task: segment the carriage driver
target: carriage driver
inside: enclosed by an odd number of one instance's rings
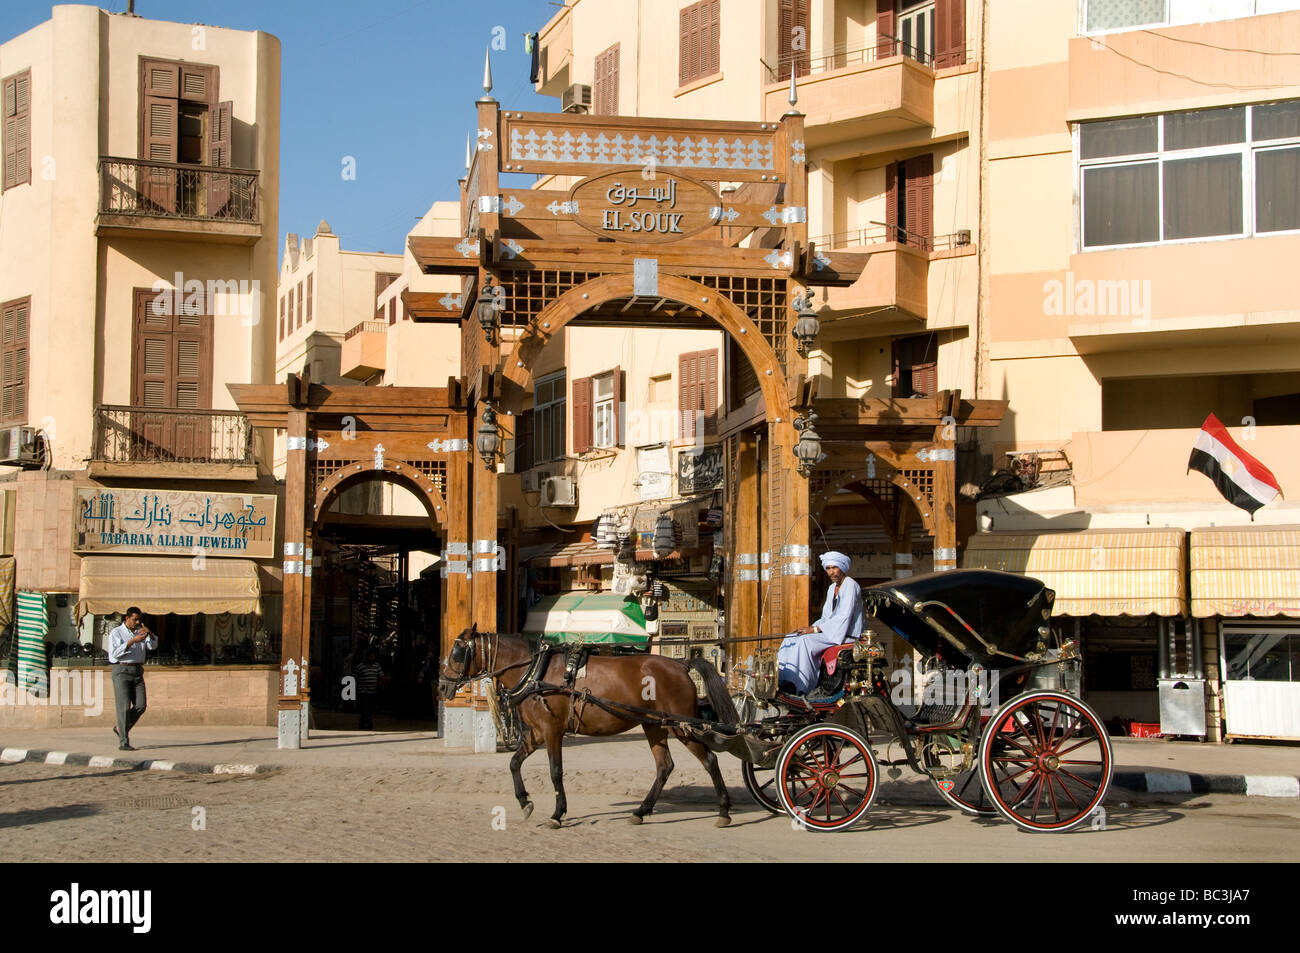
[[[790,683],[801,694],[807,693],[818,683],[820,657],[827,648],[860,638],[864,626],[862,593],[859,584],[847,574],[851,564],[849,558],[840,552],[830,551],[821,556],[821,563],[831,582],[821,616],[813,625],[801,628],[785,637],[778,653],[778,683]]]

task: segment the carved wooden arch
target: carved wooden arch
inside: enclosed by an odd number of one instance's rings
[[[334,497],[353,486],[371,479],[375,479],[399,485],[411,490],[424,506],[435,528],[445,527],[448,516],[446,499],[433,481],[417,467],[404,460],[386,459],[378,468],[372,462],[358,461],[349,463],[332,473],[317,486],[315,494],[314,517],[319,520]]]
[[[823,520],[826,508],[834,496],[841,490],[850,489],[862,497],[877,510],[892,540],[896,531],[891,518],[887,517],[883,502],[864,483],[862,475],[858,473],[839,472],[827,475],[828,479],[816,492],[811,502],[812,517],[820,524]],[[878,474],[874,479],[892,484],[899,492],[900,497],[912,506],[915,519],[919,520],[931,536],[937,538],[934,509],[929,500],[919,493],[913,481],[905,473],[882,465]]]
[[[657,296],[697,309],[711,318],[734,339],[753,367],[765,400],[768,419],[790,419],[791,413],[785,376],[777,356],[755,323],[737,305],[713,289],[681,276],[660,275]],[[544,307],[535,318],[513,353],[503,358],[502,376],[527,392],[532,378],[532,369],[545,345],[569,323],[587,311],[607,302],[634,296],[634,280],[632,274],[608,274],[578,285]]]

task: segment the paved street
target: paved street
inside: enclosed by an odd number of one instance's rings
[[[804,833],[754,807],[741,785],[737,761],[722,761],[734,803],[732,827],[715,829],[712,793],[702,768],[674,742],[676,768],[655,815],[638,828],[624,820],[653,778],[643,741],[629,738],[572,744],[565,748],[570,811],[566,829],[551,832],[540,825],[552,806],[543,754],[525,765],[525,779],[539,809],[525,822],[511,796],[504,757],[426,751],[427,766],[398,765],[290,767],[251,777],[87,768],[26,763],[0,765],[0,836],[9,861],[186,861],[651,860],[933,860],[945,858],[997,861],[1290,861],[1300,854],[1300,799],[1222,796],[1138,796],[1112,791],[1106,830],[1042,836],[1020,832],[1004,821],[977,821],[942,806],[926,787],[913,781],[884,781],[867,821],[838,835]],[[198,807],[207,829],[194,830]]]

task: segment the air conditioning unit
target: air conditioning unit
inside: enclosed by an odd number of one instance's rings
[[[42,447],[35,427],[15,426],[0,430],[0,464],[18,466],[40,465],[42,458]]]
[[[590,111],[591,103],[591,86],[584,84],[574,84],[564,91],[562,95],[562,111],[568,113],[585,113]]]
[[[542,485],[542,504],[550,506],[577,506],[577,501],[576,485],[572,477],[564,476],[556,476],[547,478]]]
[[[550,473],[545,470],[530,469],[526,470],[521,473],[521,488],[523,492],[540,492],[545,481],[550,478]]]

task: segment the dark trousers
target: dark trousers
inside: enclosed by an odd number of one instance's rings
[[[361,729],[371,729],[373,725],[373,713],[377,693],[360,691],[357,696],[359,718],[359,725]]]
[[[130,730],[146,711],[146,691],[142,665],[137,664],[115,663],[112,668],[112,676],[114,688],[117,726],[120,742],[126,744]]]

